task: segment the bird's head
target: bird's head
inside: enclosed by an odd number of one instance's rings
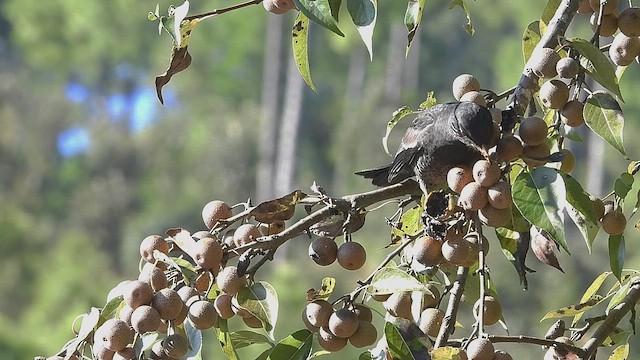
[[[470,102],[461,102],[457,104],[452,121],[451,126],[460,138],[463,143],[478,150],[484,156],[488,158],[488,151],[494,145],[495,139],[494,126],[491,114],[488,109]]]

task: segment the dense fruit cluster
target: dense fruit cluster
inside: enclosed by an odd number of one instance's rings
[[[370,308],[361,304],[353,304],[349,306],[338,309],[334,309],[333,305],[326,300],[318,299],[307,304],[302,313],[302,318],[303,322],[309,331],[317,332],[317,339],[320,346],[327,351],[334,352],[342,349],[350,342],[354,347],[361,348],[373,345],[377,338],[378,334],[375,326],[371,323],[373,316]]]

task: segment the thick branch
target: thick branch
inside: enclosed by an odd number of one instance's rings
[[[617,325],[626,314],[633,309],[640,300],[640,280],[636,280],[632,285],[627,295],[626,295],[621,303],[610,311],[607,317],[597,329],[589,340],[588,339],[583,348],[586,354],[585,358],[589,358],[594,355],[597,349],[602,343],[615,329]]]

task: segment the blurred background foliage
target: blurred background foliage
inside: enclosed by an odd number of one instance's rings
[[[388,161],[380,141],[392,111],[404,104],[416,108],[431,89],[440,102],[452,100],[449,83],[460,73],[474,73],[484,87],[500,92],[516,84],[523,64],[520,41],[523,28],[542,13],[544,1],[468,1],[476,31],[473,37],[462,30],[466,19],[459,7],[449,11],[449,1],[427,1],[421,30],[409,56],[405,59],[404,5],[381,1],[372,63],[350,22],[343,21],[344,40],[314,25],[311,30],[310,64],[319,95],[308,90],[290,68],[290,28],[294,15],[268,15],[260,4],[198,25],[189,43],[194,64],[165,88],[165,107],[156,102],[152,79],[169,65],[170,37],[157,37],[156,26],[145,18],[155,1],[0,0],[0,155],[0,359],[23,359],[56,352],[72,335],[70,325],[75,316],[103,303],[108,290],[122,280],[137,277],[138,243],[146,236],[178,225],[194,231],[202,229],[199,209],[212,198],[237,204],[250,198],[256,203],[297,188],[306,191],[314,180],[334,196],[372,188],[351,172]],[[551,323],[538,321],[547,311],[574,303],[594,277],[609,268],[605,238],[600,237],[590,256],[573,228],[569,230],[573,256],[560,255],[564,275],[529,258],[529,265],[539,272],[530,276],[530,290],[522,293],[514,271],[492,238],[491,273],[503,303],[510,334],[542,335]],[[362,270],[349,274],[334,265],[319,270],[307,257],[308,238],[290,241],[272,266],[265,267],[258,277],[271,282],[279,292],[283,318],[298,319],[307,288],[318,287],[323,276],[338,277],[338,292],[347,292],[386,254],[381,249],[387,242],[384,218],[394,212],[392,205],[368,215],[367,226],[354,237],[366,246],[371,262]],[[579,159],[575,175],[594,195],[605,195],[617,175],[626,169],[626,161],[583,129],[584,144],[571,144]],[[622,80],[628,134],[639,130],[640,85],[638,65],[631,65]],[[627,230],[627,264],[640,264],[637,231]],[[191,2],[192,13],[233,4],[228,0]],[[578,16],[570,33],[590,38],[586,16]],[[276,327],[278,339],[301,327],[302,323],[283,321]],[[526,346],[508,349],[519,359],[540,358]],[[207,358],[221,351],[211,334],[204,346]],[[354,358],[360,351],[350,348],[328,358]],[[627,140],[628,153],[637,159],[640,143]],[[294,133],[280,133],[286,119],[293,119]],[[281,163],[289,165],[288,176],[276,176]],[[250,359],[262,350],[249,348],[240,353]],[[498,325],[489,331],[505,333]],[[631,349],[639,356],[639,343]],[[231,329],[241,327],[232,320]]]

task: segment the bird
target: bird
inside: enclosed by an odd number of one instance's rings
[[[421,191],[426,195],[431,191],[446,184],[447,173],[452,167],[459,166],[472,167],[477,160],[484,158],[489,158],[489,150],[496,142],[497,136],[491,114],[487,108],[471,102],[450,102],[433,106],[419,112],[403,136],[392,163],[382,166],[354,173],[372,180],[372,184],[379,186],[387,186],[401,182],[416,175]]]

